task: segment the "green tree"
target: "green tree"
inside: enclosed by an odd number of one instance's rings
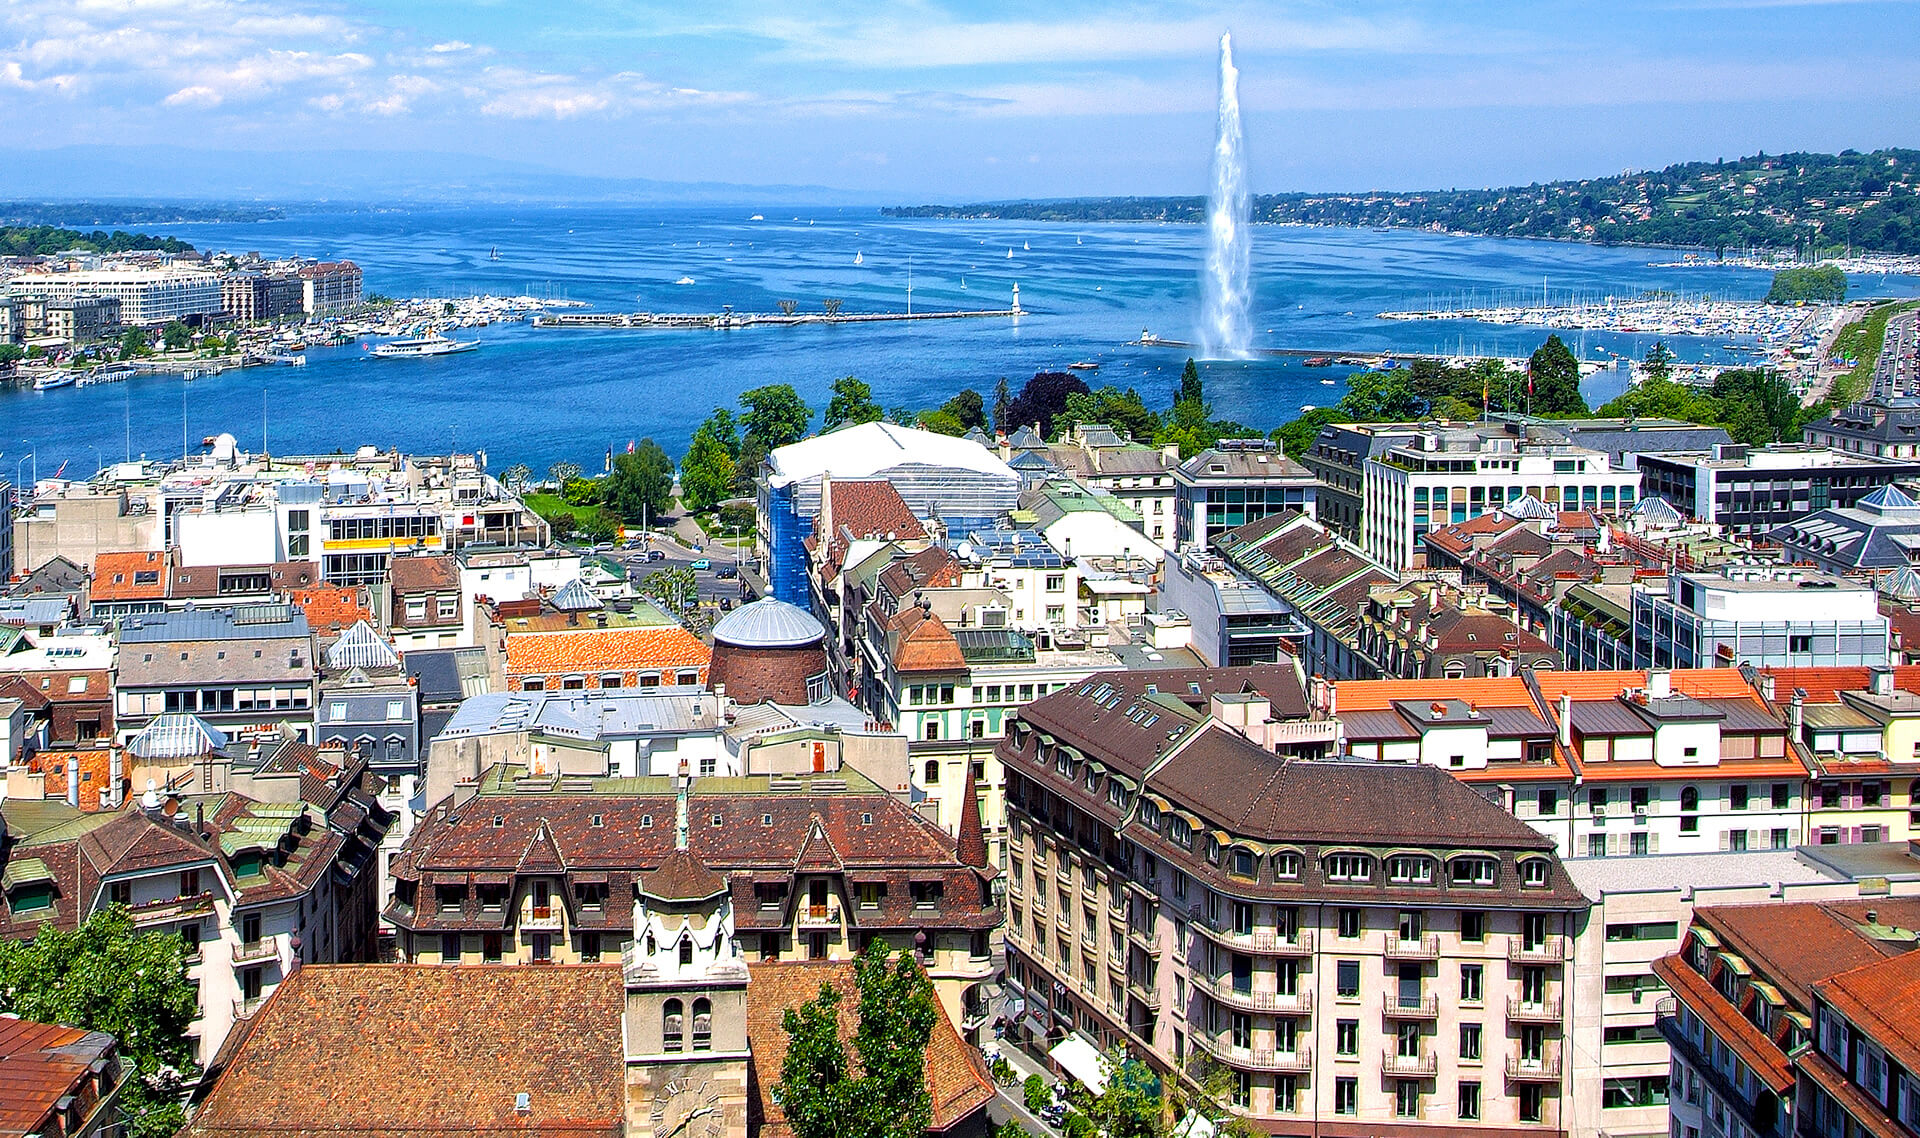
[[[696,436],[703,431],[723,447],[730,459],[738,459],[741,451],[741,441],[735,417],[731,410],[724,407],[716,407],[711,414],[696,431]]]
[[[672,507],[673,463],[662,448],[649,437],[640,441],[634,452],[615,455],[612,472],[604,480],[604,499],[608,507],[622,520],[638,522],[649,518],[656,519]]]
[[[1189,401],[1204,402],[1204,393],[1203,384],[1195,360],[1189,357],[1184,367],[1175,398],[1175,404]]]
[[[1108,1083],[1104,1093],[1087,1101],[1083,1109],[1090,1122],[1108,1138],[1160,1138],[1166,1131],[1166,1106],[1162,1082],[1145,1065],[1128,1058],[1124,1048],[1117,1048],[1107,1054]]]
[[[120,341],[120,353],[123,359],[149,355],[151,351],[146,334],[138,329],[130,328],[125,331]]]
[[[1656,341],[1649,349],[1643,363],[1643,373],[1646,381],[1665,381],[1671,378],[1674,359],[1673,354],[1662,341]]]
[[[1123,392],[1111,386],[1104,386],[1090,393],[1069,395],[1063,421],[1068,426],[1079,423],[1103,423],[1137,441],[1149,442],[1161,426],[1161,417],[1148,408],[1137,391],[1130,388]],[[1182,401],[1202,406],[1198,401]]]
[[[915,424],[922,429],[949,436],[956,437],[964,435],[967,430],[958,417],[944,408],[921,412]]]
[[[1579,391],[1579,363],[1557,334],[1550,334],[1547,340],[1530,358],[1528,373],[1532,391],[1531,406],[1533,413],[1543,415],[1566,414],[1587,414],[1589,409]]]
[[[996,385],[992,414],[993,429],[996,433],[1005,434],[1009,432],[1012,407],[1012,397],[1008,380],[1003,375]]]
[[[1037,1114],[1048,1105],[1051,1100],[1050,1090],[1044,1078],[1037,1073],[1028,1075],[1024,1081],[1022,1090],[1024,1102],[1029,1112]]]
[[[192,332],[184,323],[176,320],[168,322],[162,329],[161,336],[166,350],[174,351],[186,348],[191,344]]]
[[[73,931],[66,933],[45,922],[32,940],[0,940],[0,1011],[33,1020],[113,1034],[133,1070],[122,1099],[129,1138],[168,1138],[186,1122],[178,1097],[180,1085],[193,1069],[193,1048],[185,1032],[198,1013],[196,987],[187,979],[184,942],[175,934],[138,932],[124,907],[114,906],[97,913]]]
[[[695,433],[688,450],[681,463],[681,486],[683,499],[688,509],[701,512],[714,508],[720,501],[730,496],[734,481],[734,459],[723,442],[717,437],[708,424],[703,424]]]
[[[8,343],[0,343],[0,367],[9,367],[25,357],[25,350],[19,345]]]
[[[561,491],[563,500],[570,506],[583,506],[595,504],[601,500],[603,488],[601,481],[582,477],[572,477],[564,483]]]
[[[580,524],[579,532],[584,540],[595,544],[613,541],[618,535],[621,519],[604,508],[593,511]]]
[[[548,519],[551,533],[553,538],[558,541],[567,541],[578,527],[578,523],[574,515],[570,512],[556,514]]]
[[[1775,373],[1759,369],[1732,369],[1716,377],[1711,393],[1725,411],[1724,423],[1735,441],[1752,445],[1764,445],[1780,441],[1797,441],[1801,408],[1799,400],[1785,379]]]
[[[504,470],[502,479],[507,488],[514,494],[524,494],[531,478],[531,469],[523,463],[516,463]]]
[[[1348,377],[1348,391],[1339,404],[1340,410],[1356,422],[1392,422],[1416,420],[1424,416],[1427,407],[1414,393],[1410,385],[1410,376],[1403,368],[1387,371],[1371,371],[1355,373]]]
[[[873,398],[870,386],[851,374],[834,381],[832,385],[832,396],[825,413],[824,429],[831,431],[843,426],[878,421],[885,417],[883,411]]]
[[[788,384],[772,384],[748,390],[739,397],[745,412],[741,419],[745,426],[745,439],[763,454],[798,441],[807,435],[811,414],[793,387]]]
[[[583,472],[581,467],[576,463],[565,461],[553,463],[548,469],[548,475],[555,485],[564,487],[566,483],[581,476]]]
[[[1774,304],[1815,303],[1821,302],[1838,303],[1845,299],[1848,286],[1846,273],[1835,265],[1784,268],[1774,274],[1765,303]],[[1902,243],[1898,235],[1894,235],[1886,244],[1897,245]]]
[[[986,429],[987,425],[987,417],[983,398],[979,392],[969,388],[961,391],[944,403],[940,409],[953,415],[961,425],[962,429],[960,433],[976,428]]]
[[[1317,408],[1273,430],[1269,436],[1275,441],[1281,443],[1286,454],[1290,457],[1298,459],[1308,451],[1324,426],[1334,423],[1347,421],[1340,408]]]
[[[642,579],[638,587],[643,594],[661,602],[672,611],[690,607],[697,601],[697,580],[692,570],[684,564],[670,568],[655,570]]]
[[[781,1107],[798,1138],[920,1138],[932,1119],[931,1099],[925,1084],[926,1055],[931,1032],[940,1014],[928,981],[907,952],[890,961],[886,943],[877,937],[856,961],[857,1021],[853,1043],[858,1056],[857,1072],[839,1034],[840,993],[824,983],[815,999],[783,1011],[783,1027],[790,1039],[779,1086]]]

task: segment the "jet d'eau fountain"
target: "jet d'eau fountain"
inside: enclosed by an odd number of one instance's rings
[[[1198,340],[1204,358],[1246,358],[1250,347],[1250,201],[1238,93],[1238,72],[1233,63],[1230,31],[1221,36],[1217,136],[1213,154],[1207,219],[1208,245],[1202,289],[1203,305]]]

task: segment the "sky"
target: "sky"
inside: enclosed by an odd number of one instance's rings
[[[1124,4],[822,0],[545,0],[0,0],[0,134],[18,161],[22,151],[160,145],[227,154],[263,152],[278,163],[338,150],[447,153],[597,177],[826,186],[920,201],[1204,192],[1216,101],[1218,36],[1233,30],[1256,192],[1502,185],[1770,151],[1920,146],[1920,5],[1906,0],[1696,0],[1496,3],[1477,0]]]

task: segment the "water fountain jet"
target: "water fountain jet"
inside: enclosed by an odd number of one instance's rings
[[[1208,245],[1202,285],[1201,324],[1197,338],[1204,359],[1247,359],[1251,340],[1250,203],[1238,91],[1238,72],[1233,62],[1230,31],[1221,36],[1217,134],[1212,159],[1207,217]]]

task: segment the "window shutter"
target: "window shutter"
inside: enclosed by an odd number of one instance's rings
[[[1723,852],[1728,851],[1730,847],[1729,831],[1721,830],[1719,837],[1719,850]]]
[[[1648,838],[1648,845],[1649,853],[1656,854],[1659,852],[1659,834],[1657,830],[1649,831]]]

